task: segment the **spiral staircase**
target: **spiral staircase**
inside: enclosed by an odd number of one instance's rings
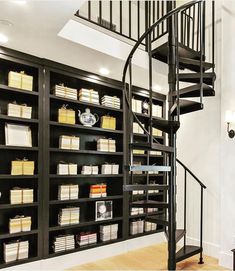
[[[177,159],[176,146],[176,134],[181,125],[179,117],[183,114],[187,114],[203,109],[203,97],[215,96],[214,85],[216,77],[214,70],[214,47],[212,51],[213,58],[212,62],[206,62],[206,57],[205,53],[206,45],[205,35],[206,29],[206,3],[202,0],[197,0],[185,4],[175,9],[172,2],[168,1],[168,12],[148,28],[135,44],[126,61],[123,74],[123,85],[129,110],[131,128],[133,121],[137,122],[148,136],[148,143],[135,142],[133,134],[131,130],[129,132],[129,163],[126,168],[130,175],[135,174],[136,171],[148,172],[165,172],[168,176],[166,184],[150,184],[148,180],[146,184],[137,184],[125,183],[123,188],[126,193],[142,190],[146,192],[147,196],[145,200],[130,202],[130,207],[139,208],[160,208],[164,210],[163,215],[147,215],[145,219],[147,221],[163,225],[168,242],[168,270],[176,270],[176,263],[198,254],[200,255],[199,264],[203,264],[203,191],[206,187],[184,164]],[[177,163],[183,167],[185,174],[189,173],[200,186],[201,190],[201,216],[198,224],[200,227],[200,246],[187,245],[186,238],[186,201],[184,205],[184,228],[178,230],[176,220],[176,185],[177,187],[176,174]],[[132,110],[132,99],[133,95],[132,88],[133,84],[132,59],[140,46],[145,39],[149,60],[149,106],[150,120],[148,130],[143,126],[137,116]],[[157,59],[168,64],[169,73],[168,78],[169,87],[168,100],[169,107],[167,120],[153,118],[152,114],[153,82],[152,58]],[[133,164],[133,149],[149,151],[159,151],[164,152],[167,158],[164,165],[137,165]],[[168,41],[160,46],[153,49],[153,44],[151,38],[155,30],[163,21],[167,21],[168,29]],[[168,195],[165,201],[157,201],[149,200],[147,192],[151,190],[167,191]],[[167,145],[160,144],[151,132],[153,127],[158,129],[168,134],[169,139]],[[189,23],[197,24],[198,29],[192,34],[191,39],[189,37],[191,29]],[[177,243],[184,237],[184,244],[177,252]],[[212,19],[214,25],[214,3],[212,3]],[[189,46],[190,42],[193,43],[192,39],[196,40],[196,45]],[[187,23],[187,29],[184,29],[184,19]],[[198,17],[195,19],[195,10],[197,10]],[[180,87],[182,81],[185,87]],[[185,187],[188,181],[185,178]],[[214,32],[212,38],[214,43]],[[187,196],[185,191],[185,201]]]

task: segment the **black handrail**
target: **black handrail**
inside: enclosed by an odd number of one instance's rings
[[[175,160],[191,175],[200,185],[203,189],[204,189],[208,188],[198,179],[198,176],[197,178],[193,172],[192,174],[192,171],[184,164],[178,159]]]

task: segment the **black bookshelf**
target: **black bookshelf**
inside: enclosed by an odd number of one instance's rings
[[[139,198],[145,199],[146,194],[131,197],[129,193],[123,193],[123,185],[125,178],[131,184],[129,173],[125,171],[124,165],[128,163],[128,140],[127,136],[128,114],[121,82],[117,81],[50,61],[0,47],[0,166],[0,191],[2,195],[0,202],[0,268],[3,268],[34,261],[44,258],[49,258],[102,246],[163,231],[162,227],[158,226],[157,230],[131,236],[129,232],[131,220],[145,219],[146,214],[131,216],[129,205],[130,201]],[[113,223],[119,223],[118,239],[105,242],[101,242],[98,233],[98,240],[97,244],[81,247],[76,244],[75,249],[57,253],[53,252],[52,245],[55,236],[66,234],[77,234],[81,232],[99,232],[99,226]],[[103,95],[118,96],[121,100],[121,109],[117,109],[54,96],[52,89],[55,84],[63,83],[67,86],[78,89],[83,88],[93,89],[99,91],[100,99]],[[70,108],[84,112],[86,108],[90,108],[93,113],[97,113],[99,117],[109,114],[117,119],[117,130],[112,130],[100,128],[100,121],[92,127],[84,127],[76,116],[76,125],[57,123],[58,109],[64,104],[68,104]],[[17,147],[5,145],[4,134],[5,123],[11,123],[29,125],[32,131],[33,147]],[[18,240],[29,240],[29,258],[15,262],[5,263],[3,259],[3,242]],[[32,92],[8,87],[7,77],[10,70],[17,71],[24,71],[35,78]],[[25,158],[35,161],[36,170],[34,176],[10,176],[10,162],[16,158]],[[31,231],[14,234],[9,234],[8,227],[8,218],[22,214],[32,216],[33,223]],[[91,164],[99,166],[107,162],[119,164],[119,175],[81,175],[81,166]],[[34,188],[34,202],[29,204],[21,204],[11,205],[9,199],[9,189],[16,187]],[[60,209],[69,206],[80,207],[80,223],[66,226],[59,226],[57,217]],[[33,106],[33,114],[32,119],[9,117],[6,112],[7,104],[13,101]],[[113,218],[108,220],[95,221],[95,201],[112,200],[113,204]],[[58,188],[59,184],[79,184],[79,198],[75,200],[58,200]],[[80,151],[59,149],[59,135],[74,135],[80,137]],[[100,138],[114,138],[118,144],[116,153],[97,151],[95,142]],[[61,161],[78,164],[78,175],[57,175],[56,166]],[[89,198],[89,188],[91,184],[107,183],[107,197],[101,198]],[[147,179],[155,180],[160,184],[166,182],[166,174],[155,174],[149,175],[144,173],[133,177],[136,183],[145,183]],[[144,163],[154,161],[164,163],[166,157],[162,155],[150,155],[146,153],[142,155],[135,155],[134,159]],[[165,118],[165,96],[157,93],[154,96],[154,103],[162,106],[163,118]],[[135,99],[148,100],[147,91],[135,87]],[[149,196],[153,199],[161,200],[166,196],[164,191]],[[143,114],[137,114],[141,121],[147,126],[150,116]],[[148,139],[146,135],[135,134],[135,140],[144,142]],[[164,143],[166,139],[165,135],[157,137],[160,142]],[[161,209],[156,213],[162,213]]]

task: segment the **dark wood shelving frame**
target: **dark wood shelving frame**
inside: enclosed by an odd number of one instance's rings
[[[14,186],[29,185],[36,186],[38,190],[37,199],[31,204],[20,204],[12,205],[8,202],[0,202],[0,212],[9,212],[21,210],[37,210],[37,228],[32,228],[32,231],[10,234],[6,232],[0,233],[0,242],[16,237],[30,237],[30,243],[34,242],[35,251],[26,259],[8,263],[3,263],[3,255],[0,255],[0,269],[45,258],[49,258],[115,243],[122,241],[164,231],[162,227],[154,231],[131,236],[129,232],[129,222],[134,219],[144,218],[146,214],[135,216],[130,216],[129,199],[129,194],[122,192],[122,185],[125,179],[129,180],[129,174],[125,169],[124,165],[129,163],[128,158],[128,141],[127,128],[128,124],[126,104],[121,82],[107,78],[84,71],[51,61],[39,58],[2,47],[0,47],[0,60],[5,63],[10,62],[36,69],[38,73],[37,91],[32,92],[8,87],[0,81],[0,101],[2,93],[12,95],[14,99],[28,99],[33,103],[38,102],[38,111],[37,116],[30,119],[10,117],[1,112],[0,117],[0,123],[10,122],[29,125],[34,131],[38,131],[38,138],[37,145],[30,148],[0,145],[0,152],[15,153],[24,152],[30,155],[38,155],[37,173],[32,176],[14,176],[5,173],[0,175],[0,186],[6,180]],[[115,93],[121,98],[122,109],[118,109],[57,97],[51,91],[53,76],[61,77],[61,84],[64,78],[71,78],[75,81],[82,82],[86,85],[93,85],[95,89],[102,89],[102,93],[110,94]],[[50,220],[51,210],[57,210],[61,206],[81,204],[81,213],[84,205],[89,204],[94,206],[95,201],[112,200],[114,206],[117,201],[122,207],[116,215],[114,210],[113,219],[98,221],[82,219],[80,224],[64,226],[54,225]],[[98,240],[97,244],[81,247],[76,246],[76,249],[52,254],[51,245],[51,238],[59,233],[74,232],[80,229],[90,228],[98,229],[97,226],[117,222],[119,226],[118,239],[104,242]],[[68,104],[74,107],[79,107],[83,112],[88,106],[94,112],[98,111],[104,115],[109,113],[119,119],[118,130],[101,129],[97,124],[93,127],[85,127],[77,123],[73,125],[59,123],[50,117],[52,112],[60,104]],[[80,175],[57,175],[51,168],[57,156],[76,159],[80,157],[89,161],[90,157],[100,166],[105,159],[115,161],[121,165],[119,175]],[[77,151],[60,149],[56,146],[51,144],[51,129],[61,132],[67,130],[71,133],[86,135],[93,137],[102,137],[118,139],[119,144],[116,152],[101,152],[87,148]],[[106,182],[113,188],[112,193],[103,198],[90,198],[82,194],[78,199],[62,201],[55,199],[55,191],[49,190],[61,183],[83,183],[88,184],[95,182]],[[164,119],[166,110],[165,106],[166,96],[156,93],[153,97],[157,103],[163,105]],[[165,155],[157,156],[136,155],[136,159],[147,159],[154,157],[164,162],[166,158]],[[144,101],[147,97],[146,92],[135,86],[136,96]],[[151,174],[152,177],[161,178],[165,182],[166,174]],[[147,135],[135,134],[136,139],[147,140]],[[149,116],[142,114],[136,114],[147,123]],[[148,174],[134,175],[138,179],[146,179]],[[165,192],[160,192],[153,196],[165,198]],[[165,135],[157,138],[164,143],[166,139]]]

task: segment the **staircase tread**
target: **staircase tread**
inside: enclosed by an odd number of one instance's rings
[[[181,115],[184,114],[200,110],[204,109],[203,108],[203,104],[201,104],[201,103],[189,100],[180,99],[179,101],[180,113]],[[170,110],[170,111],[172,115],[177,115],[177,104],[175,101],[175,103]]]
[[[201,248],[197,246],[187,245],[185,246],[183,246],[176,254],[176,261],[178,262],[193,256],[200,253],[202,250]]]
[[[179,81],[187,82],[192,83],[200,83],[200,78],[201,74],[199,73],[182,73],[180,74],[179,75]],[[217,75],[213,72],[206,72],[208,73],[203,73],[203,82],[207,84],[208,85],[212,85],[214,80],[215,80],[216,76]]]
[[[161,120],[157,119],[153,119],[152,121],[153,127],[154,127],[162,131],[162,132],[171,133],[173,131],[174,133],[178,130],[180,126],[180,122],[178,121]]]
[[[176,242],[180,241],[184,236],[186,232],[184,229],[177,229],[175,235]],[[168,231],[168,229],[165,233],[168,240],[169,237]]]
[[[144,150],[153,150],[165,152],[170,152],[170,153],[174,152],[174,149],[172,147],[157,143],[153,143],[151,147],[151,144],[147,142],[135,142],[137,143],[132,143],[129,145],[133,148],[131,149]]]
[[[165,172],[169,172],[171,171],[171,167],[167,166],[165,166],[159,165],[161,166],[155,165],[130,165],[132,166],[128,166],[130,172],[131,171],[143,171],[147,172],[152,171]]]
[[[185,98],[187,98],[200,97],[201,85],[202,84],[196,84],[194,85],[180,89],[179,92],[179,96]],[[213,88],[204,83],[203,84],[203,96],[207,97],[211,96],[215,96],[215,92]],[[174,97],[178,96],[176,91],[171,95]]]
[[[183,57],[179,57],[179,64],[180,68],[184,68],[188,69],[192,71],[200,72],[200,68],[201,62],[199,58],[199,60],[190,58]],[[214,67],[213,63],[209,63],[209,62],[202,61],[203,71],[205,71],[210,69]]]
[[[169,186],[168,185],[156,184],[143,185],[139,184],[136,184],[132,185],[125,185],[124,187],[124,191],[136,191],[143,190],[145,191],[157,189],[160,190],[164,190],[169,188]]]

